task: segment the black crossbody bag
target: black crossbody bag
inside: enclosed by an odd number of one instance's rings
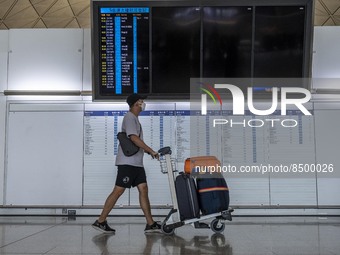
[[[130,138],[127,136],[126,132],[119,132],[118,131],[117,136],[118,141],[119,139],[120,145],[125,156],[129,157],[134,155],[138,152],[140,148],[132,142]],[[140,138],[140,135],[139,136]]]

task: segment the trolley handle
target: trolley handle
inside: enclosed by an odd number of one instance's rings
[[[170,147],[168,146],[166,147],[164,147],[158,150],[158,152],[160,155],[161,156],[167,155],[167,154],[171,155],[172,152]]]

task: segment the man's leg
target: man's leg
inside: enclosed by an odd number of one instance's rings
[[[125,188],[121,187],[116,185],[113,190],[112,192],[107,198],[105,202],[104,207],[100,216],[98,220],[101,223],[105,221],[111,210],[112,210],[118,199],[124,192],[125,190]]]
[[[152,219],[150,204],[148,194],[148,188],[147,183],[142,183],[138,185],[137,186],[139,193],[139,199],[140,205],[142,209],[146,219],[148,225],[152,225],[154,222],[153,217]]]

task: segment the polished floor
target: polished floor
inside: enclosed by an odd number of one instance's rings
[[[89,217],[79,217],[72,219],[57,217],[0,217],[0,254],[46,254],[51,255],[106,254],[205,254],[248,255],[308,255],[320,254],[329,255],[340,254],[340,218],[334,217],[325,218],[309,217],[266,218],[262,217],[255,218],[235,217],[232,222],[228,222],[223,234],[214,234],[210,229],[194,229],[190,224],[177,229],[173,236],[166,236],[162,234],[144,234],[144,217],[110,217],[108,223],[117,230],[115,235],[102,234],[91,227],[91,223],[96,219]]]

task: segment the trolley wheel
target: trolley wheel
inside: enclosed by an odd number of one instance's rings
[[[211,227],[212,231],[216,233],[220,233],[224,231],[225,227],[225,224],[224,223],[220,223],[220,220],[218,219],[214,219],[211,223]]]
[[[173,234],[175,229],[170,227],[167,225],[165,224],[167,223],[162,223],[161,226],[161,230],[164,234],[168,235],[172,235]]]

